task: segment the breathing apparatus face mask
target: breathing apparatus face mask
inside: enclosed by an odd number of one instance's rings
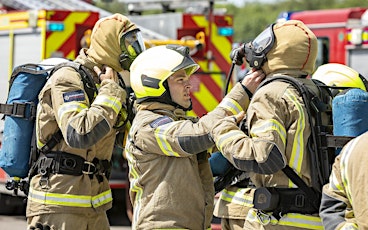
[[[129,71],[130,66],[135,58],[146,49],[144,44],[142,35],[139,29],[135,29],[130,31],[129,31],[121,36],[120,41],[120,47],[122,51],[122,54],[120,55],[120,59],[119,61],[122,68]]]
[[[244,45],[244,55],[246,59],[246,60],[252,68],[260,69],[265,61],[267,60],[266,56],[268,53],[272,48],[275,42],[275,37],[273,29],[273,24],[268,27],[256,37],[253,41],[248,43]]]

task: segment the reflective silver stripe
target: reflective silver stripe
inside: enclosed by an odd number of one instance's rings
[[[260,136],[260,134],[269,132],[270,131],[276,131],[280,137],[283,142],[283,143],[285,147],[286,141],[286,131],[285,127],[276,120],[274,119],[270,119],[265,121],[264,121],[257,125],[252,127],[250,133],[252,137],[256,137]]]
[[[115,97],[111,97],[103,95],[98,95],[95,100],[94,100],[92,105],[100,105],[109,107],[113,109],[116,114],[118,114],[122,107],[122,105],[121,101],[117,98]]]
[[[356,145],[358,138],[357,138],[353,140],[346,145],[343,153],[340,154],[342,154],[340,162],[341,179],[343,184],[341,190],[342,188],[342,192],[345,188],[347,198],[351,204],[353,203],[352,201],[350,185],[348,178],[349,170],[348,172],[349,168],[347,166],[351,155],[355,145]]]
[[[218,141],[216,141],[216,144],[219,149],[220,149],[222,153],[223,151],[224,144],[226,147],[226,144],[236,139],[240,139],[245,136],[244,132],[240,130],[232,130],[224,134],[220,135],[219,136]]]
[[[245,192],[249,191],[249,189],[244,188],[240,188],[235,192],[224,189],[220,195],[220,199],[228,202],[237,204],[249,207],[253,207],[253,197]]]
[[[172,148],[170,144],[167,140],[167,134],[172,127],[176,125],[174,122],[172,122],[158,127],[155,129],[155,133],[154,133],[158,144],[161,150],[165,155],[170,156],[176,156],[176,157],[180,156],[179,153],[175,152]],[[171,136],[168,138],[172,138]]]
[[[304,112],[303,107],[299,101],[297,96],[289,89],[287,89],[285,93],[285,94],[293,103],[299,114],[299,117],[297,121],[297,126],[295,131],[294,140],[292,140],[292,150],[289,162],[289,166],[295,170],[298,174],[300,174],[303,161],[304,151],[304,146],[306,146],[306,143],[304,143],[304,132],[306,125],[306,117]],[[293,182],[289,179],[289,187],[296,187]]]
[[[111,190],[108,190],[96,196],[75,195],[55,193],[37,191],[31,188],[30,187],[28,198],[32,201],[37,203],[55,205],[65,206],[78,207],[98,207],[111,201],[112,201],[112,197]]]
[[[337,178],[334,172],[332,170],[332,172],[329,179],[330,182],[328,186],[328,189],[334,191],[338,191],[343,192],[344,190],[343,185],[342,185],[339,183]]]
[[[36,119],[36,124],[35,126],[36,130],[35,134],[36,132],[36,137],[37,143],[36,141],[37,147],[37,148],[41,149],[45,144],[41,142],[38,134],[39,134],[38,128],[40,126],[38,125],[40,121],[38,120],[40,119]],[[38,103],[37,108],[37,113],[36,117],[40,117],[39,116],[42,111],[41,103]]]
[[[112,194],[110,189],[106,191],[97,195],[92,197],[91,201],[93,206],[94,207],[96,208],[112,201]]]
[[[289,213],[284,215],[278,220],[270,214],[265,213],[261,212],[260,211],[255,209],[251,209],[248,213],[246,219],[247,221],[252,222],[257,222],[263,225],[269,225],[267,224],[276,225],[299,227],[307,229],[323,230],[324,229],[322,223],[321,218],[317,216],[303,215],[304,214],[294,213]]]
[[[243,110],[239,103],[236,101],[230,98],[224,98],[218,106],[224,108],[228,110],[234,115],[238,114],[239,113]]]
[[[346,222],[340,229],[341,230],[357,230],[359,229],[358,225],[354,223],[350,223]]]
[[[130,190],[131,192],[136,194],[134,202],[134,206],[135,208],[133,210],[134,214],[133,216],[134,220],[132,224],[137,223],[141,208],[141,202],[143,194],[143,189],[139,185],[138,181],[139,179],[139,175],[135,168],[133,167],[134,163],[133,162],[134,158],[132,153],[127,150],[127,148],[125,148],[126,157],[128,161],[129,169],[129,174],[131,182],[130,183]],[[132,226],[134,230],[134,228],[136,227]]]
[[[61,121],[63,116],[67,113],[74,112],[78,112],[78,113],[83,110],[89,108],[85,104],[74,101],[72,102],[70,102],[62,104],[58,110],[58,116],[60,121]]]

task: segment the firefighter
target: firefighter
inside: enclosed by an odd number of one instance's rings
[[[350,67],[342,64],[336,63],[330,63],[319,66],[313,74],[312,78],[320,81],[329,86],[341,87],[345,87],[358,88],[362,90],[367,91],[368,85],[368,80],[358,72]],[[334,91],[334,96],[341,92],[343,90],[337,88],[335,93]]]
[[[366,218],[366,197],[364,193],[366,184],[365,181],[366,176],[365,171],[360,169],[366,167],[366,162],[363,156],[367,147],[368,133],[365,132],[368,130],[368,121],[366,117],[367,108],[366,104],[368,96],[367,92],[368,84],[367,79],[353,69],[345,65],[336,63],[331,63],[320,66],[313,74],[313,78],[321,81],[329,86],[342,87],[350,87],[350,89],[343,90],[337,88],[335,94],[339,95],[333,100],[333,111],[336,111],[334,107],[336,98],[343,96],[350,90],[355,89],[355,93],[347,102],[342,104],[343,108],[341,112],[355,114],[355,119],[345,119],[342,124],[336,124],[339,120],[334,118],[334,135],[341,129],[350,130],[348,135],[337,133],[337,135],[352,136],[360,136],[347,144],[336,158],[332,170],[328,184],[323,187],[322,199],[320,209],[320,214],[325,229],[366,229],[368,225]],[[337,116],[345,118],[343,113]]]
[[[208,150],[215,146],[209,134],[210,127],[216,121],[228,115],[234,115],[247,108],[249,101],[249,94],[254,91],[264,77],[263,71],[255,71],[246,79],[236,84],[232,90],[213,111],[200,118],[189,117],[184,114],[192,108],[190,93],[191,86],[190,77],[199,67],[190,56],[188,47],[173,45],[163,45],[149,48],[135,59],[130,68],[130,78],[131,86],[136,96],[136,105],[137,112],[133,121],[125,149],[130,169],[129,177],[130,181],[130,197],[133,204],[133,212],[132,229],[209,229],[211,224],[214,194],[213,179],[208,160]]]
[[[125,108],[126,92],[118,82],[118,72],[128,69],[134,58],[144,50],[143,42],[139,29],[126,17],[120,14],[116,14],[103,18],[96,22],[91,35],[91,43],[89,49],[82,49],[74,62],[80,64],[90,78],[83,78],[75,69],[68,67],[61,68],[54,73],[48,81],[40,94],[36,120],[37,147],[42,150],[52,137],[56,143],[49,153],[41,155],[36,163],[36,175],[31,178],[26,212],[28,229],[36,228],[38,226],[48,226],[52,229],[64,230],[69,229],[109,229],[109,223],[105,212],[112,207],[112,196],[108,181],[111,165],[110,161],[115,141],[116,129],[125,119],[127,113]],[[61,138],[56,137],[59,129],[61,133]],[[83,84],[82,79],[88,82]]]
[[[325,230],[342,229],[348,229],[355,230],[368,228],[368,222],[367,218],[368,212],[367,207],[368,197],[366,193],[368,186],[368,178],[366,174],[367,158],[365,157],[368,146],[368,132],[365,132],[348,143],[337,157],[333,165],[329,183],[324,186],[320,211],[320,215],[322,219]]]
[[[368,95],[367,91],[368,87],[368,80],[358,72],[350,67],[343,64],[335,63],[330,63],[319,66],[313,74],[312,78],[320,81],[331,88],[331,94],[333,95],[332,104],[333,135],[337,136],[354,137],[358,136],[367,131],[368,131],[368,118],[366,115],[368,112],[367,99],[368,101]],[[336,156],[341,151],[341,147],[337,147],[335,151]]]
[[[311,173],[307,142],[311,133],[311,128],[308,122],[308,115],[301,96],[291,84],[280,81],[275,81],[258,88],[252,98],[246,113],[246,125],[248,133],[243,132],[236,124],[243,119],[244,113],[234,117],[226,118],[215,124],[211,132],[217,147],[228,160],[237,168],[248,173],[252,183],[248,186],[241,187],[233,186],[222,192],[219,201],[217,215],[221,215],[234,220],[235,224],[225,229],[265,229],[322,229],[321,219],[318,215],[318,204],[314,203],[304,202],[289,206],[286,202],[297,202],[299,197],[304,197],[304,191],[296,186],[282,170],[287,165],[300,176],[307,185],[311,186]],[[251,42],[246,44],[232,54],[232,58],[240,62],[244,55],[250,67],[262,69],[266,75],[266,80],[281,75],[304,79],[314,72],[317,53],[317,40],[315,34],[300,21],[294,20],[279,22],[269,26]],[[254,207],[255,203],[263,205],[268,207],[263,209]],[[307,196],[307,199],[314,200],[317,198]],[[277,199],[285,201],[277,204]],[[256,191],[261,195],[256,198]]]

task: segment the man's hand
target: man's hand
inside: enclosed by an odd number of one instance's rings
[[[245,76],[241,82],[253,95],[255,91],[265,77],[265,75],[262,70],[251,69],[253,70]]]
[[[118,79],[117,72],[112,69],[111,67],[105,66],[102,71],[98,68],[100,67],[94,66],[94,70],[98,76],[101,82],[106,79],[110,79],[118,83]]]
[[[236,123],[238,124],[243,120],[245,116],[245,112],[243,111],[241,111],[241,112],[234,116]]]

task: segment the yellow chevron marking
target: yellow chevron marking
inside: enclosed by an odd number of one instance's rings
[[[217,26],[214,24],[212,24],[212,43],[221,54],[221,56],[225,58],[225,59],[228,63],[232,63],[231,62],[229,51],[233,50],[232,49],[232,45],[227,38],[228,37],[222,36],[218,36],[217,33]]]
[[[76,53],[74,49],[72,50],[71,51],[69,54],[65,55],[66,57],[64,58],[67,58],[71,60],[74,60],[76,56]]]
[[[48,38],[46,47],[49,47],[46,51],[46,57],[50,57],[53,52],[59,49],[64,43],[75,31],[75,24],[83,23],[88,17],[91,14],[87,12],[73,12],[75,13],[70,13],[66,19],[64,21],[64,31],[60,32],[53,32]],[[66,55],[70,56],[70,53]]]
[[[232,26],[233,24],[233,18],[230,16],[225,16],[224,19],[225,20],[227,21],[229,26]]]
[[[223,36],[219,36],[217,33],[217,27],[214,22],[211,28],[212,34],[211,32],[212,43],[221,55],[225,58],[228,63],[231,63],[229,52],[232,48],[231,44],[227,38]],[[208,112],[213,110],[219,103],[216,99],[213,94],[204,84],[200,83],[199,89],[197,92],[193,92],[193,97],[195,97],[198,101]],[[215,61],[208,63],[208,61],[197,61],[201,68],[202,72],[220,72],[222,71],[219,66]],[[209,24],[205,16],[193,16],[193,21],[198,25],[196,26],[204,28],[208,31],[206,31],[207,35],[209,31]],[[226,81],[227,76],[219,74],[212,74],[209,76],[217,84],[220,89],[223,89]],[[190,116],[202,116],[202,114],[198,115],[193,110],[186,113]],[[225,18],[229,23],[229,25],[232,25],[232,18],[230,17]],[[229,88],[232,88],[232,84],[230,84]],[[218,93],[223,93],[221,92],[215,92]]]
[[[232,63],[231,62],[229,55],[229,50],[232,50],[232,45],[227,38],[223,36],[219,36],[217,33],[217,26],[214,22],[213,24],[212,22],[211,33],[212,42],[216,48],[227,61],[228,63]],[[200,27],[205,27],[207,30],[209,24],[205,16],[193,16],[193,21]],[[231,17],[227,17],[230,19],[231,21]],[[229,23],[229,25],[233,25],[231,24]]]

